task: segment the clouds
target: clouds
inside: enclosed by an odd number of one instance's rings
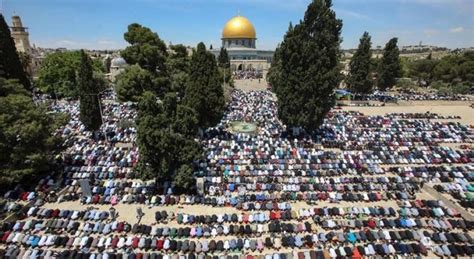
[[[452,33],[459,33],[464,32],[464,28],[461,26],[459,27],[451,28],[450,31]]]
[[[347,18],[354,18],[358,20],[367,20],[365,21],[372,20],[372,19],[370,16],[357,12],[349,10],[336,8],[335,11],[338,16],[338,17]]]
[[[79,49],[118,49],[122,48],[127,44],[106,39],[90,40],[90,41],[83,39],[71,39],[59,39],[43,40],[39,40],[35,41],[36,45],[43,47],[56,48]]]
[[[426,37],[430,38],[439,34],[440,33],[439,30],[435,29],[425,29],[423,32]]]

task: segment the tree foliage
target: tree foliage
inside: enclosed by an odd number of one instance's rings
[[[425,86],[431,84],[434,78],[434,69],[437,65],[439,61],[429,58],[425,58],[427,59],[420,59],[413,62],[409,63],[409,76],[416,79],[419,86]]]
[[[184,189],[190,188],[193,183],[193,162],[202,158],[202,153],[200,145],[191,137],[196,135],[197,116],[193,109],[178,103],[175,93],[168,93],[160,103],[154,93],[146,91],[142,96],[139,103],[138,130],[138,137],[137,141],[140,148],[140,162],[139,169],[145,179],[155,179],[157,183],[161,183],[165,181],[173,182],[176,187]]]
[[[46,108],[47,107],[35,105],[30,95],[18,81],[8,80],[0,78],[0,188],[3,189],[19,183],[26,184],[34,183],[39,177],[47,173],[51,173],[54,156],[61,146],[61,138],[53,133],[61,125],[65,124],[67,118],[62,114],[48,114]]]
[[[391,88],[396,84],[397,80],[401,75],[401,68],[399,54],[399,50],[397,45],[398,39],[393,37],[386,45],[383,51],[383,55],[381,59],[379,64],[378,71],[377,85],[381,90],[385,90]]]
[[[79,93],[77,75],[81,61],[81,55],[80,51],[66,51],[62,52],[56,52],[48,54],[43,61],[39,71],[38,87],[44,92],[56,98],[62,98],[66,97],[76,99],[79,97]],[[98,59],[92,59],[92,66],[95,73],[95,80],[99,81],[105,71],[105,68],[102,62]],[[99,86],[105,86],[99,82],[97,82]],[[105,89],[97,89],[100,91]]]
[[[128,101],[137,102],[143,92],[147,91],[151,91],[155,93],[160,92],[160,89],[154,89],[158,82],[155,82],[156,77],[150,71],[143,69],[137,65],[131,65],[125,69],[125,71],[118,76],[117,81],[116,87],[117,95],[119,101]]]
[[[137,101],[137,97],[141,95],[144,91],[152,91],[161,98],[170,89],[170,79],[166,65],[166,59],[168,55],[165,43],[159,37],[157,33],[153,32],[148,28],[135,23],[128,25],[128,30],[124,35],[124,39],[131,44],[122,51],[121,54],[128,64],[140,66],[139,68],[135,66],[127,70],[124,75],[118,78],[117,83],[120,87],[121,101]],[[143,86],[147,86],[145,89]]]
[[[272,89],[275,93],[277,85],[284,79],[281,78],[282,74],[282,69],[281,58],[280,47],[278,46],[275,51],[273,57],[269,71],[267,75],[267,80],[270,84],[272,87]],[[292,28],[291,24],[290,23],[290,28]]]
[[[23,70],[28,78],[31,78],[32,75],[29,72],[31,71],[29,70],[32,60],[32,58],[30,54],[25,52],[18,52],[18,54]]]
[[[451,83],[464,82],[472,84],[474,83],[474,51],[468,51],[461,54],[453,54],[446,56],[439,60],[438,64],[434,67],[433,72],[433,78],[436,80],[440,80],[446,83]]]
[[[334,90],[339,84],[341,79],[339,63],[342,21],[336,18],[335,12],[331,9],[332,5],[332,0],[313,0],[309,5],[302,21],[294,27],[291,25],[275,55],[274,61],[278,63],[272,71],[271,81],[278,98],[278,114],[280,119],[290,127],[301,127],[309,131],[317,129],[322,123],[325,116],[334,103],[335,97]]]
[[[10,30],[2,14],[0,14],[0,77],[8,79],[17,79],[27,90],[31,90],[31,84],[24,70],[16,49],[15,44],[11,35]]]
[[[371,66],[371,58],[372,54],[371,47],[371,38],[368,32],[364,32],[363,36],[361,37],[359,45],[357,50],[350,62],[350,69],[347,81],[349,88],[353,93],[362,94],[368,94],[372,92],[373,88],[373,84]]]
[[[153,32],[148,28],[136,23],[128,25],[128,31],[124,34],[124,38],[131,46],[126,47],[121,53],[122,56],[128,64],[138,64],[139,66],[152,72],[161,71],[166,71],[166,67],[164,66],[167,55],[166,45],[159,37],[157,33]]]
[[[100,109],[100,101],[98,89],[95,84],[93,73],[92,62],[89,56],[82,50],[80,52],[81,57],[81,61],[78,73],[78,87],[80,98],[80,120],[84,125],[86,129],[91,131],[95,131],[99,129],[102,123],[102,119]]]
[[[166,62],[166,66],[169,72],[171,84],[171,91],[177,93],[179,98],[183,98],[187,84],[189,76],[190,64],[190,59],[188,55],[187,48],[183,45],[179,44],[170,46],[171,52]]]
[[[220,120],[224,112],[225,104],[224,93],[217,66],[215,56],[211,53],[207,51],[203,43],[199,43],[196,50],[193,54],[191,59],[189,81],[185,93],[185,104],[194,109],[197,113],[198,123],[199,127],[204,128],[210,127],[216,125]]]
[[[431,54],[424,59],[408,60],[408,76],[414,80],[416,80],[419,86],[430,86],[435,89],[436,89],[442,94],[469,94],[470,88],[474,83],[474,51],[467,51],[462,53],[452,53],[445,56],[440,59],[434,59]]]
[[[227,69],[230,69],[230,60],[226,48],[222,47],[221,46],[220,52],[218,58],[218,63],[219,67]]]

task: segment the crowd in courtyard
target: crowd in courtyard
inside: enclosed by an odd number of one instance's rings
[[[261,72],[254,70],[238,70],[233,72],[233,78],[237,80],[248,79],[259,79],[263,78],[262,72]]]
[[[195,176],[204,182],[203,194],[177,195],[172,189],[158,190],[153,182],[142,182],[134,169],[139,159],[134,122],[136,111],[133,105],[115,103],[113,94],[107,94],[103,105],[104,123],[99,133],[93,135],[85,130],[79,119],[78,102],[62,101],[51,105],[54,112],[67,112],[71,117],[69,123],[58,131],[68,147],[61,157],[62,174],[58,179],[48,178],[40,182],[35,190],[12,189],[3,196],[9,201],[2,208],[3,213],[21,211],[21,204],[30,203],[21,216],[0,226],[0,257],[13,258],[346,258],[412,256],[474,256],[473,221],[463,216],[457,208],[424,193],[425,185],[430,185],[444,196],[465,207],[473,208],[474,152],[470,149],[446,147],[442,143],[473,144],[473,128],[454,121],[458,118],[451,117],[449,122],[440,120],[447,118],[431,113],[388,114],[384,116],[367,116],[361,113],[335,110],[330,112],[319,131],[296,136],[278,120],[276,103],[270,91],[246,91],[234,90],[225,115],[217,126],[206,131],[201,141],[206,153]],[[155,210],[153,223],[126,222],[111,209],[120,204],[129,205],[133,214],[136,206],[146,206]],[[222,213],[175,213],[168,209],[176,206],[220,207]],[[230,133],[229,128],[233,121],[243,121],[255,124],[259,130],[255,134]],[[60,208],[61,202],[81,202],[83,210]],[[81,186],[85,181],[91,186],[91,196],[83,196]],[[50,192],[54,185],[62,188],[61,192]],[[42,206],[46,202],[56,208]]]

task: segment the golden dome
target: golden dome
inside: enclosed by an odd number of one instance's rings
[[[224,39],[256,39],[256,32],[254,27],[250,21],[246,18],[242,16],[235,16],[227,22],[223,30],[222,37]]]

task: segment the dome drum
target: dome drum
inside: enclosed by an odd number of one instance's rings
[[[245,48],[251,48],[255,49],[256,47],[256,41],[255,39],[243,38],[236,38],[234,39],[222,39],[222,46],[225,48],[240,48],[238,47]]]

